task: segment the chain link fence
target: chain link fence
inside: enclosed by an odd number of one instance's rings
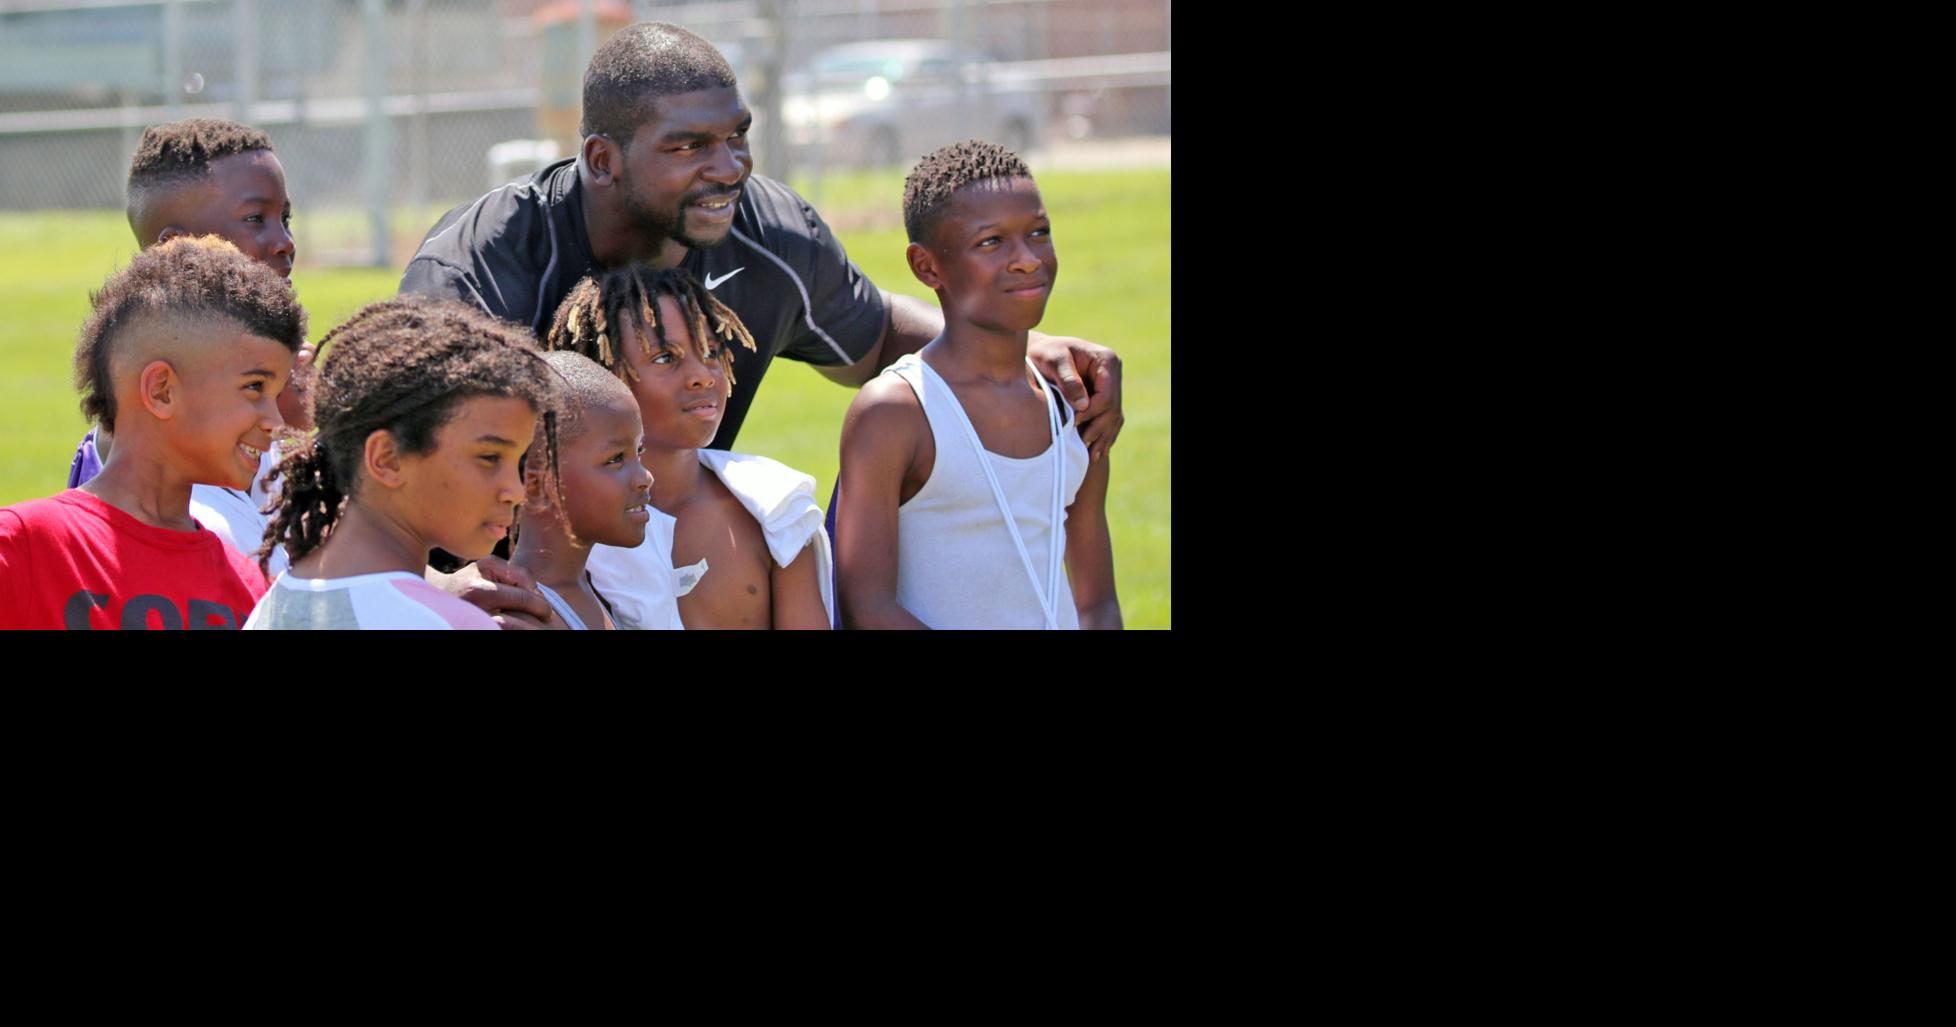
[[[1169,0],[724,0],[678,3],[593,0],[0,0],[0,209],[120,208],[129,160],[145,125],[191,116],[229,117],[266,130],[281,157],[303,233],[302,262],[401,266],[440,211],[575,150],[581,76],[590,53],[614,31],[636,20],[680,23],[716,44],[733,64],[755,118],[757,170],[781,178],[847,166],[903,164],[942,142],[972,134],[1035,151],[1055,141],[1169,133]]]

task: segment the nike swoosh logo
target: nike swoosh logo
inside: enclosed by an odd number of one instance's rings
[[[727,273],[717,278],[710,274],[707,275],[704,283],[704,288],[710,291],[740,272],[744,270],[744,266]]]

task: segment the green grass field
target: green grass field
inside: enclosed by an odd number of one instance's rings
[[[1084,337],[1114,347],[1123,358],[1125,429],[1111,456],[1110,515],[1119,593],[1129,628],[1170,626],[1169,171],[1157,170],[1040,173],[1041,192],[1052,215],[1061,274],[1041,330]],[[0,214],[0,473],[0,506],[60,491],[76,442],[88,427],[79,414],[69,366],[75,334],[87,311],[87,293],[128,260],[133,244],[120,210]],[[836,473],[838,427],[853,393],[787,361],[770,369],[737,443],[740,450],[768,455],[815,476],[821,503],[826,504]],[[818,204],[856,263],[881,287],[934,299],[906,270],[898,205],[900,173],[831,174],[820,185]],[[325,268],[308,263],[307,214],[302,208],[294,222],[302,261],[292,277],[316,338],[362,305],[395,292],[400,269]],[[438,212],[395,217],[409,250]],[[330,212],[316,215],[320,229],[353,216]]]

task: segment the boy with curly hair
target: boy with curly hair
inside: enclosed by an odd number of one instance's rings
[[[0,510],[0,628],[236,629],[267,588],[259,567],[191,517],[191,492],[200,483],[248,489],[282,422],[276,400],[294,367],[294,355],[305,333],[305,314],[280,276],[222,240],[185,237],[142,251],[92,297],[93,311],[82,327],[74,360],[83,413],[117,435],[114,457],[84,486]]]
[[[244,625],[247,630],[332,629],[497,630],[490,615],[425,581],[429,552],[438,546],[466,561],[479,560],[508,535],[523,495],[522,462],[538,432],[543,444],[527,457],[555,478],[557,388],[529,333],[458,302],[406,295],[368,304],[321,339],[328,348],[315,401],[317,432],[282,458],[279,503],[263,540],[261,559],[282,548],[291,560]]]
[[[289,278],[296,252],[290,228],[292,206],[287,193],[283,170],[268,136],[261,130],[226,119],[194,118],[146,127],[132,159],[127,182],[127,218],[139,246],[146,249],[178,237],[215,235],[228,241],[248,257]],[[191,514],[239,552],[252,553],[262,532],[275,454],[268,452],[259,473],[247,489],[232,489],[204,483],[192,488]],[[113,432],[107,426],[96,425],[80,440],[71,463],[67,484],[75,488],[95,477],[114,449]],[[285,423],[300,428],[311,427],[304,399],[314,347],[302,341],[293,379],[277,401]],[[275,563],[274,574],[284,566],[282,555]]]

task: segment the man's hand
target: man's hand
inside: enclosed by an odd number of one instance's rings
[[[1063,396],[1076,411],[1082,438],[1093,461],[1105,457],[1125,423],[1121,407],[1121,381],[1120,358],[1110,349],[1075,337],[1047,336],[1033,331],[1028,339],[1028,356],[1044,375],[1058,382]]]
[[[526,571],[492,555],[464,567],[453,575],[444,575],[430,567],[425,572],[426,580],[485,611],[505,630],[551,629],[567,631],[568,625],[555,616],[547,601],[537,592],[534,578]]]
[[[276,400],[282,418],[287,426],[302,431],[312,428],[313,424],[306,410],[306,400],[313,382],[313,364],[316,354],[316,349],[311,342],[302,342],[296,351],[294,369],[284,389]]]

